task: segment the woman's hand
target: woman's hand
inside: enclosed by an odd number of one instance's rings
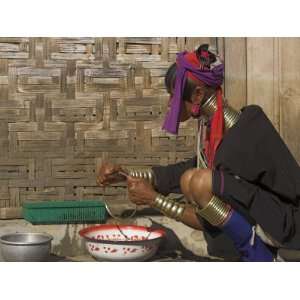
[[[134,178],[130,176],[127,177],[128,189],[128,194],[129,200],[138,205],[145,205],[152,206],[156,197],[158,194],[154,189],[153,187],[147,180],[138,178]]]
[[[104,162],[101,166],[98,172],[96,181],[98,185],[103,187],[110,184],[124,181],[127,178],[124,176],[119,174],[119,172],[123,170],[122,169],[120,165],[114,164],[108,162]]]

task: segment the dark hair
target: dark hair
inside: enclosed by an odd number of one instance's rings
[[[209,45],[207,44],[201,44],[195,52],[199,60],[202,64],[208,66],[208,68],[212,62],[213,64],[216,60],[216,55],[207,50],[209,49]],[[169,68],[165,76],[165,85],[168,92],[168,94],[172,92],[175,86],[176,76],[176,63],[173,63]],[[187,78],[185,86],[183,92],[183,101],[185,101],[190,102],[191,100],[192,95],[197,85],[194,81],[188,78]],[[201,55],[202,51],[204,51],[208,52],[209,56],[208,57]]]

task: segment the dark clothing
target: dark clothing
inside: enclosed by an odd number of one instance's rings
[[[231,205],[247,218],[250,223],[257,223],[268,233],[286,247],[300,249],[300,212],[299,208],[300,192],[300,168],[275,128],[259,106],[252,105],[243,108],[239,121],[227,132],[217,150],[214,162],[213,179],[213,193]],[[185,163],[164,167],[153,168],[158,181],[158,190],[162,189],[166,193],[179,188],[179,179],[183,172],[189,168],[195,167],[195,158]],[[166,168],[164,172],[161,168]]]
[[[181,175],[187,170],[196,167],[197,162],[197,158],[193,156],[193,158],[186,161],[166,166],[156,166],[152,168],[155,174],[156,180],[156,188],[158,192],[164,195],[168,195],[170,193],[181,193],[180,184],[179,184]],[[231,259],[235,258],[239,258],[239,254],[235,248],[233,243],[228,236],[223,233],[220,229],[211,225],[206,221],[199,217],[199,221],[203,226],[203,230],[204,236],[207,243],[207,251],[211,256],[220,257]]]
[[[215,167],[213,178],[213,193],[231,204],[238,209],[249,214],[263,229],[284,246],[292,248],[300,248],[300,212],[299,208],[300,192],[300,168],[278,133],[260,107],[253,105],[244,108],[238,122],[227,132],[218,148],[214,163]]]

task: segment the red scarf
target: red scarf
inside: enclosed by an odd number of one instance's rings
[[[221,87],[219,87],[216,92],[217,108],[216,112],[213,115],[211,121],[210,134],[207,140],[207,142],[205,146],[205,152],[208,162],[208,167],[212,169],[217,148],[222,140],[224,133],[224,124],[223,103],[222,91]]]
[[[223,137],[224,129],[223,101],[222,88],[218,87],[216,91],[217,109],[213,115],[211,121],[210,135],[207,139],[205,147],[205,154],[207,158],[209,168],[212,168],[216,151]],[[202,70],[208,67],[200,61],[195,52],[189,52],[185,57],[190,63],[196,66]],[[186,76],[200,83],[200,81],[192,72],[188,71]],[[202,50],[201,57],[205,60],[208,56],[208,52]]]

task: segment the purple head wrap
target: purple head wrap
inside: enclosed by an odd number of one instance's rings
[[[224,64],[219,61],[218,59],[216,63],[212,64],[208,67],[203,67],[199,61],[197,57],[195,52],[191,52],[183,51],[185,52],[178,53],[176,63],[177,63],[175,87],[169,110],[167,114],[162,128],[168,132],[173,134],[177,134],[180,121],[180,114],[183,103],[182,99],[183,91],[186,81],[187,73],[189,73],[195,78],[210,86],[216,87],[221,86],[223,82]],[[197,61],[197,64],[194,62]]]

